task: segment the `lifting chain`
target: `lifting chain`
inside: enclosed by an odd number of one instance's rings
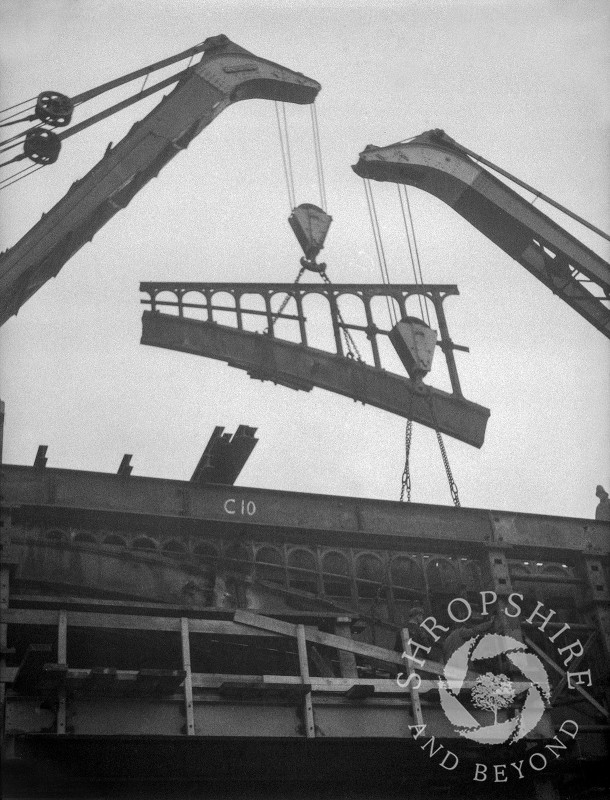
[[[436,429],[436,434],[449,485],[450,492],[453,500],[454,506],[459,507],[461,506],[458,493],[458,488],[454,480],[449,463],[447,455],[441,433]]]
[[[440,431],[431,393],[427,390],[427,396],[429,405],[434,424],[435,431],[449,485],[451,496],[455,507],[461,507],[458,492],[458,488],[453,477],[445,447],[443,439]]]
[[[287,294],[280,306],[278,310],[273,314],[272,318],[272,322],[275,323],[282,313],[286,307],[293,295]],[[295,279],[294,284],[300,283],[299,282],[306,269],[304,266],[299,271]],[[271,331],[267,328],[265,331],[266,335]]]
[[[348,353],[348,357],[362,362],[363,360],[355,342],[344,321],[337,303],[337,315],[340,326],[343,333],[346,346]],[[329,285],[332,285],[332,282],[326,273],[325,269],[320,271],[320,274],[324,282]]]
[[[400,501],[403,501],[406,493],[406,502],[411,502],[411,491],[410,460],[410,453],[412,437],[412,420],[408,419],[406,424],[405,441],[405,464],[402,476],[402,483],[400,497]]]

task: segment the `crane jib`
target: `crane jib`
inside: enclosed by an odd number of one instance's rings
[[[469,157],[469,152],[440,131],[429,131],[407,142],[381,147],[368,146],[360,155],[354,171],[363,178],[407,184],[426,191],[442,200],[530,272],[610,339],[610,265],[561,226]]]
[[[117,212],[182,149],[231,103],[252,98],[276,100],[299,104],[312,103],[321,87],[317,82],[285,67],[258,57],[221,36],[207,40],[202,60],[187,71],[176,87],[114,147],[107,150],[103,158],[81,179],[74,184],[67,193],[22,239],[0,256],[0,326],[12,315],[50,278],[55,276],[66,262]],[[62,138],[70,134],[68,128]]]

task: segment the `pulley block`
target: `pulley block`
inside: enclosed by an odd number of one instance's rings
[[[389,337],[409,376],[414,380],[420,380],[430,371],[437,339],[437,332],[417,317],[408,316],[400,320],[389,333]]]
[[[61,141],[58,135],[48,130],[37,128],[27,132],[24,143],[24,152],[26,156],[36,163],[44,165],[54,163],[58,158],[61,147]]]
[[[288,220],[291,227],[305,255],[305,259],[309,262],[315,262],[315,258],[323,248],[324,243],[332,218],[316,205],[305,203],[294,208]]]
[[[56,127],[63,127],[69,124],[71,120],[74,107],[72,100],[67,96],[58,92],[46,91],[40,94],[37,99],[35,111],[36,117],[46,124]]]

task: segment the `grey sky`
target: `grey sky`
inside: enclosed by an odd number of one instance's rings
[[[307,394],[255,381],[221,363],[140,346],[139,280],[293,281],[301,252],[286,222],[289,210],[272,103],[249,101],[230,107],[155,179],[1,329],[2,397],[6,401],[5,460],[31,464],[38,444],[49,444],[49,466],[115,472],[123,453],[133,453],[134,473],[188,479],[215,424],[234,430],[239,422],[258,427],[260,442],[239,480],[242,485],[398,499],[403,461],[404,420],[316,389]],[[503,2],[290,3],[110,2],[21,2],[3,4],[3,107],[51,88],[72,95],[221,33],[258,55],[304,73],[323,84],[318,105],[331,227],[323,257],[335,282],[379,282],[379,275],[361,180],[349,169],[367,143],[385,145],[436,126],[601,227],[608,229],[608,41],[610,9],[603,0]],[[492,409],[486,442],[480,451],[447,438],[447,447],[463,505],[593,517],[596,483],[610,484],[609,349],[605,338],[482,235],[435,198],[410,189],[424,277],[429,283],[456,283],[462,295],[445,303],[452,337],[472,350],[456,356],[465,396]],[[3,249],[11,245],[156,102],[137,105],[65,143],[59,162],[1,193]],[[415,502],[451,502],[433,432],[416,425],[412,457]],[[308,108],[287,108],[295,166],[297,203],[318,201]],[[392,280],[412,281],[394,186],[374,185]],[[568,228],[607,259],[599,239],[570,223]]]

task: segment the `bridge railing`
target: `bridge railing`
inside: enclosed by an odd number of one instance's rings
[[[469,351],[466,347],[454,344],[450,337],[443,305],[445,297],[460,294],[455,285],[375,284],[309,284],[144,282],[139,287],[148,297],[140,301],[152,311],[228,325],[238,329],[261,333],[277,338],[288,339],[304,346],[312,346],[343,356],[354,357],[377,368],[404,371],[387,338],[392,328],[390,307],[396,320],[408,316],[420,316],[423,303],[429,312],[431,325],[438,330],[438,345],[445,355],[453,393],[461,395],[453,350]]]

